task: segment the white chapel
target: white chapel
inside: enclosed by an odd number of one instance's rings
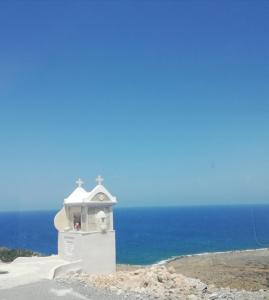
[[[110,194],[106,188],[102,185],[103,179],[99,175],[96,180],[98,185],[88,192],[82,187],[83,181],[79,178],[76,183],[77,187],[64,201],[64,206],[56,215],[54,221],[55,226],[58,231],[58,255],[65,260],[72,262],[77,262],[80,266],[82,270],[90,274],[103,274],[115,272],[116,268],[116,259],[115,232],[113,226],[113,207],[117,202],[116,198]]]

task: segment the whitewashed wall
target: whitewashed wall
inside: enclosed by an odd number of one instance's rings
[[[69,261],[75,261],[81,259],[82,261],[81,266],[84,271],[90,274],[107,274],[115,272],[116,264],[115,237],[115,231],[109,231],[103,234],[99,233],[90,233],[68,232],[59,232],[58,245],[58,252],[61,257]]]

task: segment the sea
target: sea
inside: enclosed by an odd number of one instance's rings
[[[114,224],[116,232],[117,263],[128,264],[140,264],[144,265],[158,263],[179,256],[191,255],[212,252],[218,252],[265,248],[269,247],[269,205],[244,205],[240,206],[210,206],[138,208],[114,208]],[[53,225],[53,221],[56,211],[20,211],[18,212],[0,212],[0,247],[31,249],[45,255],[57,254],[57,233]]]

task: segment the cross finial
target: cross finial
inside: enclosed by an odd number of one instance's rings
[[[81,187],[82,186],[84,182],[79,178],[78,179],[76,182],[76,184],[79,186],[77,187]]]
[[[96,179],[97,184],[100,185],[101,185],[104,180],[99,174],[98,177]]]

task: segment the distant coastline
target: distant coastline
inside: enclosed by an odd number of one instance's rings
[[[245,249],[239,250],[241,249],[223,251],[207,252],[200,253],[194,254],[186,254],[182,255],[174,256],[170,258],[162,260],[156,263],[151,264],[154,265],[163,265],[177,260],[185,258],[190,257],[213,255],[230,254],[236,253],[253,252],[260,251],[269,250],[269,246],[268,248],[259,248],[249,249]]]
[[[267,248],[260,248],[250,249],[234,250],[222,251],[210,252],[206,252],[194,254],[187,254],[174,256],[170,258],[161,260],[158,262],[150,264],[145,265],[129,264],[124,264],[118,263],[119,266],[127,265],[131,267],[134,266],[138,266],[142,267],[162,265],[168,264],[178,260],[186,258],[207,256],[211,255],[234,254],[247,253],[251,252],[264,251],[269,251],[269,247]],[[29,249],[11,248],[6,247],[4,246],[0,247],[0,261],[5,262],[11,262],[15,260],[16,258],[21,257],[23,257],[44,256],[44,254],[39,253]]]
[[[192,278],[197,278],[209,285],[213,285],[219,288],[223,287],[227,287],[240,290],[254,291],[265,290],[269,289],[268,277],[269,259],[269,248],[259,248],[257,249],[252,249],[203,253],[178,256],[165,260],[160,261],[159,263],[153,264],[153,266],[160,267],[164,266],[168,268],[173,267],[176,271],[176,273]],[[133,271],[139,268],[147,268],[152,266],[150,265],[144,266],[134,265],[126,265],[122,264],[117,266],[118,271]]]

